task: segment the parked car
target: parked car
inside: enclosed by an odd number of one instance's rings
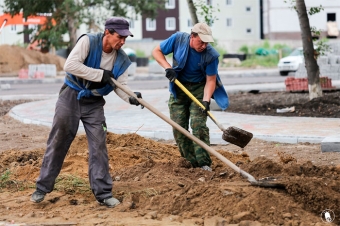
[[[295,72],[298,70],[299,64],[303,63],[304,62],[304,58],[303,51],[302,47],[298,47],[300,48],[296,48],[293,52],[289,54],[290,55],[279,60],[278,66],[279,70],[281,76],[286,76],[290,73],[288,72]]]

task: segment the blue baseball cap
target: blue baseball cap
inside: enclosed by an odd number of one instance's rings
[[[108,19],[107,19],[105,23],[105,29],[114,29],[119,35],[124,36],[129,36],[133,37],[133,35],[129,30],[129,25],[128,21],[123,18],[119,17],[112,17]]]

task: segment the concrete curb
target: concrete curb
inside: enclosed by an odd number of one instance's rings
[[[321,151],[324,152],[340,152],[340,136],[332,136],[324,138],[321,142]]]

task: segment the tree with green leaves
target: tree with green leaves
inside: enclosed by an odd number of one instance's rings
[[[191,18],[192,22],[192,24],[195,24],[199,22],[198,19],[197,14],[197,10],[195,5],[193,1],[194,0],[187,0],[187,2]]]
[[[211,5],[207,5],[205,0],[195,0],[197,1],[191,0],[187,0],[187,2],[189,10],[191,16],[192,24],[195,24],[199,22],[204,22],[208,24],[209,26],[213,25],[214,21],[219,19],[215,16],[215,11],[216,9]],[[217,7],[217,11],[219,12],[219,10]]]
[[[38,31],[35,35],[33,41],[38,40],[45,40],[48,46],[52,45],[56,48],[64,47],[66,44],[71,50],[74,46],[77,39],[76,32],[81,24],[86,24],[90,26],[94,24],[99,24],[103,23],[105,19],[111,16],[120,16],[133,19],[135,19],[128,16],[128,13],[134,12],[134,15],[142,14],[152,18],[155,18],[159,9],[164,9],[165,0],[39,0],[4,0],[4,11],[13,15],[23,12],[24,18],[34,15],[38,15],[42,13],[49,16],[46,24],[38,27]],[[70,39],[70,43],[64,43],[62,37],[65,34],[69,34]],[[25,32],[33,32],[31,29]]]

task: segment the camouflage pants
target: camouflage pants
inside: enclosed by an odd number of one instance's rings
[[[171,93],[168,105],[170,112],[170,118],[181,126],[188,131],[189,127],[189,119],[190,121],[190,125],[193,135],[208,145],[210,145],[209,129],[206,125],[207,117],[203,114],[201,112],[197,104],[190,99],[181,89],[176,86],[177,99],[175,100],[174,96]],[[204,149],[177,130],[173,129],[174,138],[179,148],[182,157],[186,158],[195,167],[200,167],[205,165],[210,166],[212,162],[208,152]],[[187,86],[185,87],[200,101],[202,101],[204,92],[204,83],[198,84]]]

